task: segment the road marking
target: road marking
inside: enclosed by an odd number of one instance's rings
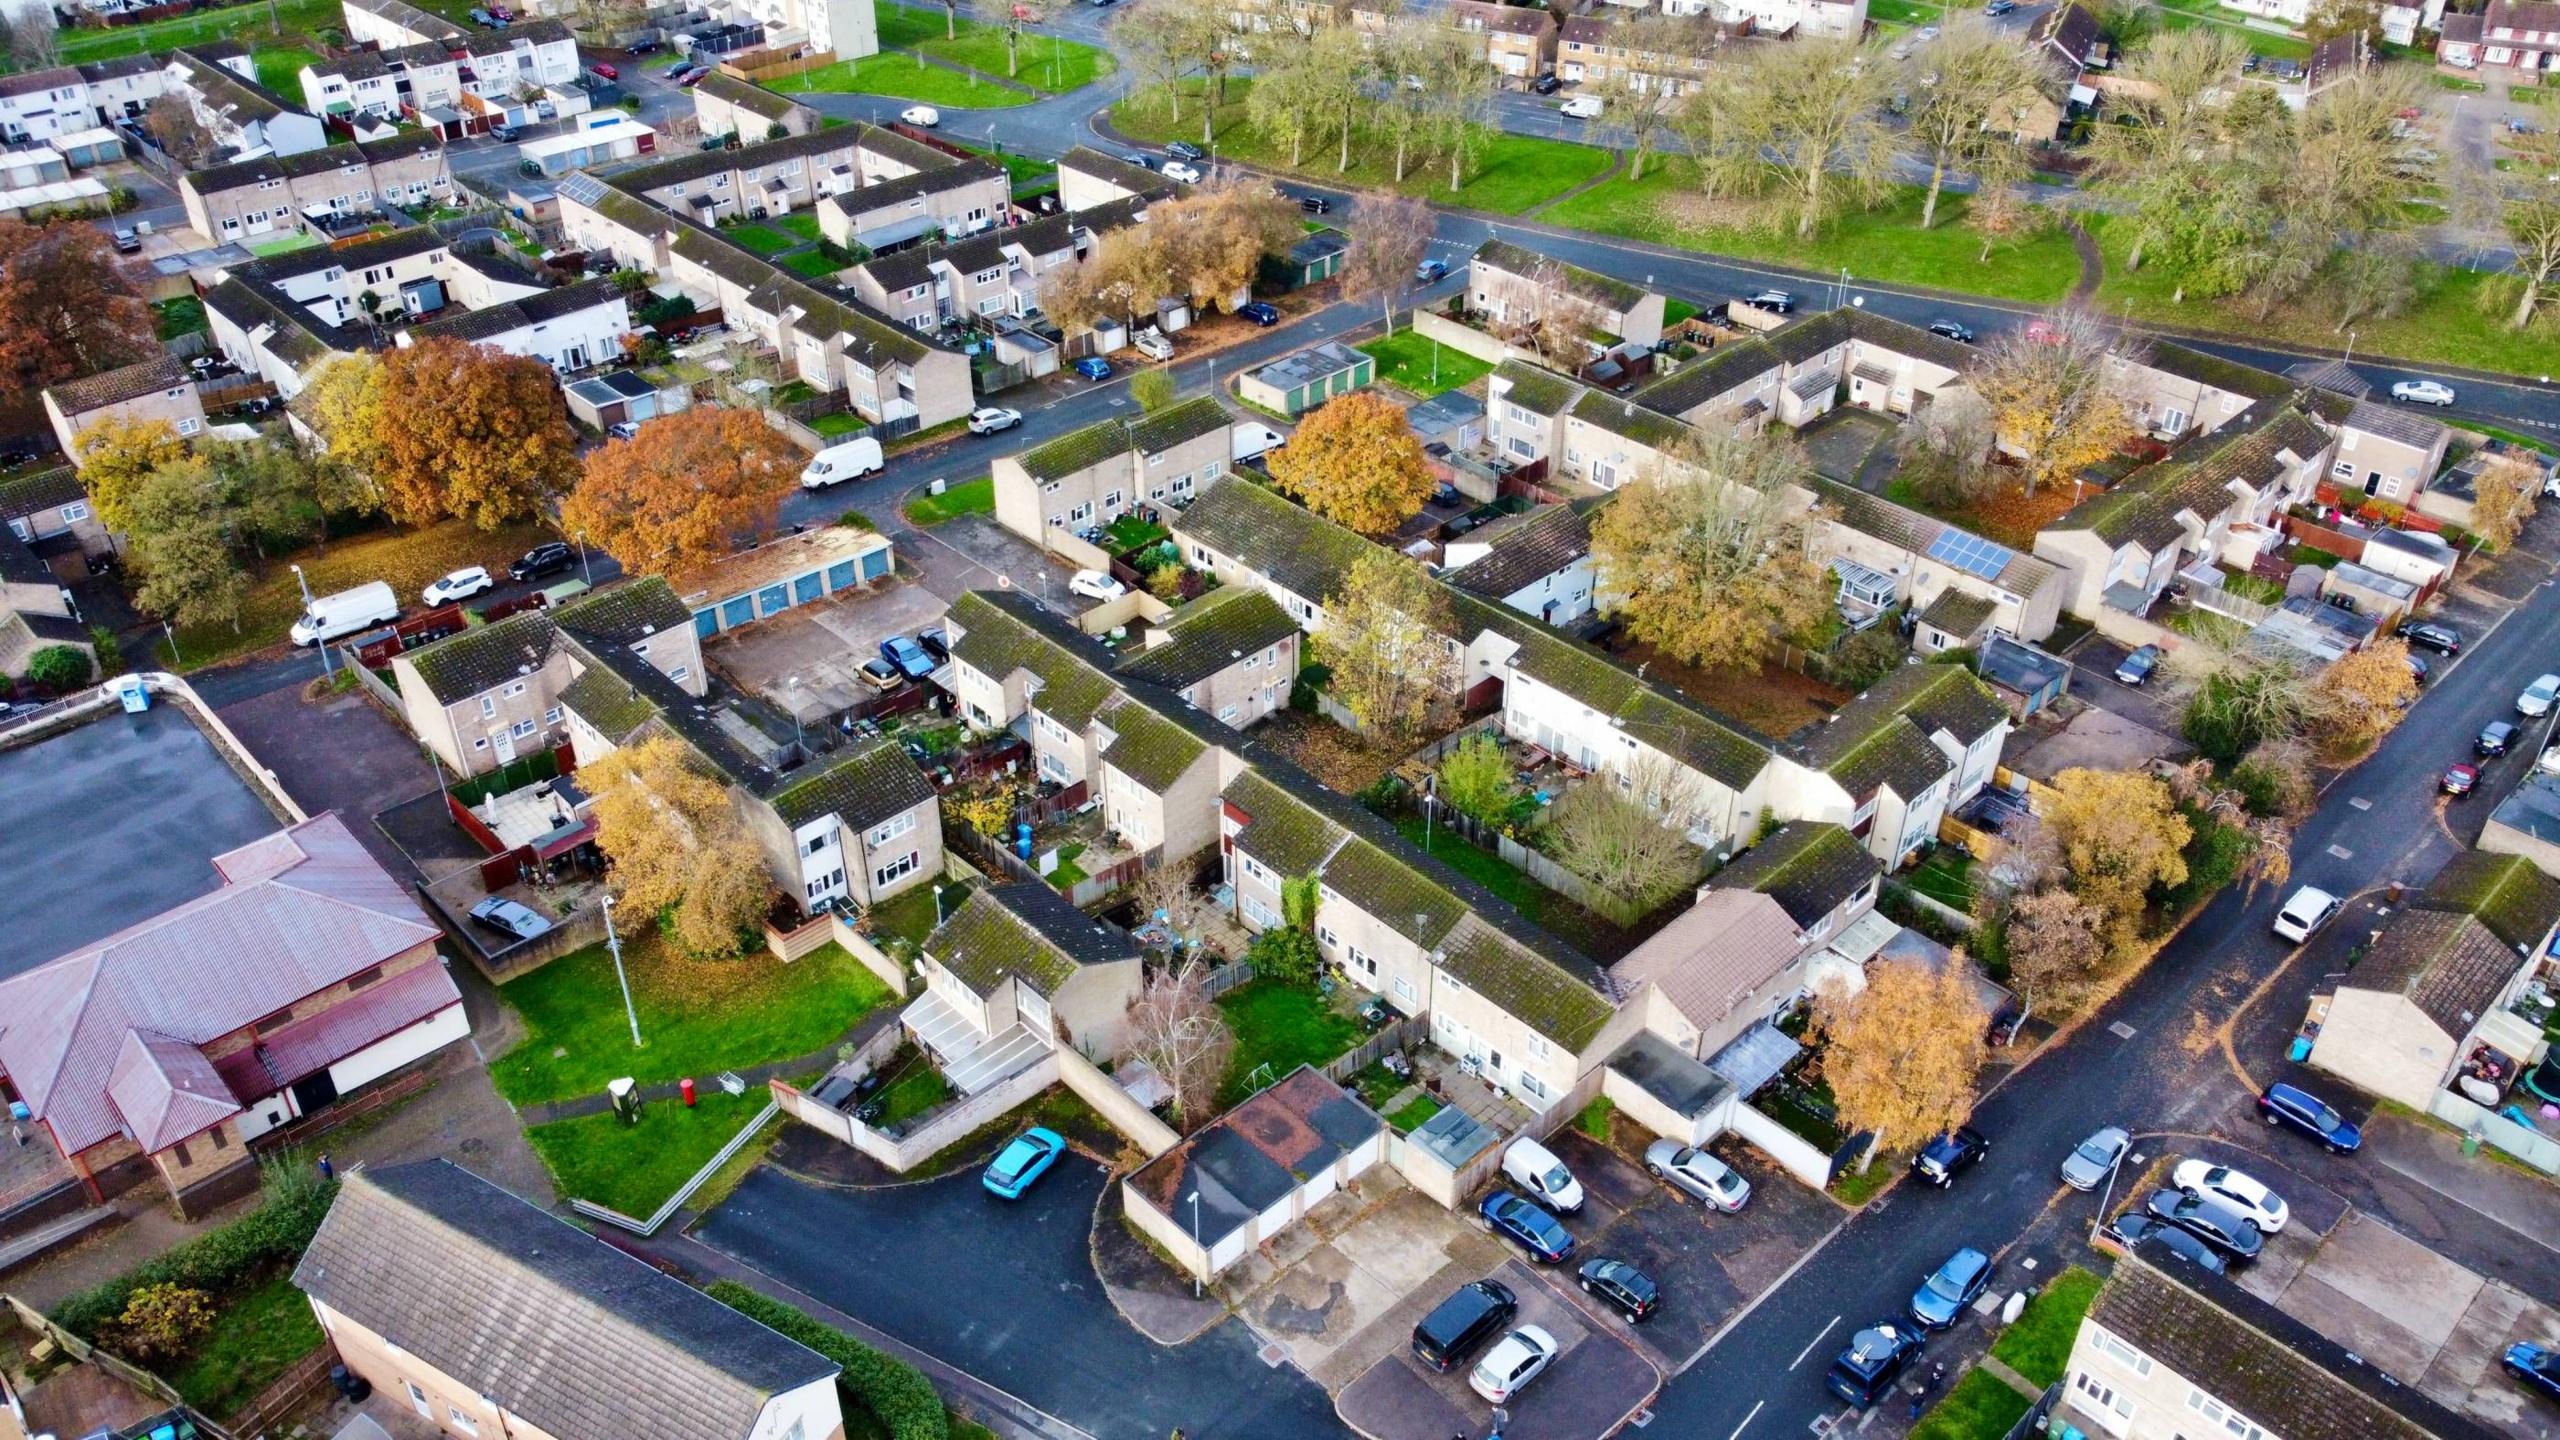
[[[2354,854],[2352,850],[2341,845],[2331,844],[2325,851],[2329,855],[2340,860],[2351,860]]]
[[[2351,798],[2348,802],[2351,808],[2361,811],[2368,811],[2372,809],[2373,803],[2370,799],[2361,796]]]
[[[1766,1402],[1762,1400],[1755,1403],[1751,1410],[1729,1435],[1728,1440],[1736,1440],[1743,1432],[1764,1406]]]
[[[1822,1340],[1835,1327],[1841,1317],[1835,1314],[1817,1334],[1799,1353],[1787,1368],[1791,1372],[1797,1368]]]
[[[2120,1039],[2129,1040],[2134,1038],[2139,1033],[2135,1027],[2124,1021],[2119,1020],[2108,1025],[2109,1032],[2115,1035]]]

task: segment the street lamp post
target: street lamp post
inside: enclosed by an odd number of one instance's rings
[[[798,704],[801,682],[797,674],[786,678],[786,689],[793,697],[791,709],[795,725],[795,744],[805,747],[805,734]]]
[[[587,539],[582,529],[575,532],[579,551],[582,579],[591,589],[593,585],[591,569],[588,558]]]
[[[1200,1243],[1199,1194],[1196,1187],[1187,1199],[1191,1209],[1193,1238],[1196,1251],[1200,1251],[1199,1269],[1195,1271],[1195,1299],[1201,1298],[1207,1261],[1207,1256]]]
[[[304,602],[306,618],[312,618],[313,599],[303,568],[298,564],[292,564],[290,568],[295,576]],[[319,636],[314,640],[323,662],[324,677],[334,678],[328,654],[328,639],[324,636]]]
[[[603,899],[602,906],[608,937],[608,948],[614,963],[630,1027],[633,1045],[639,1049],[643,1042],[630,992],[612,916],[614,900],[608,893]]]

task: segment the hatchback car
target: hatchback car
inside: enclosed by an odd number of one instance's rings
[[[1309,194],[1298,197],[1298,203],[1302,211],[1311,214],[1326,214],[1332,209],[1332,203],[1329,198],[1321,195]]]
[[[2130,1212],[2118,1217],[2107,1229],[2131,1249],[2162,1251],[2215,1274],[2227,1273],[2227,1265],[2221,1254],[2184,1228],[2140,1214]]]
[[[988,407],[975,410],[968,418],[967,427],[971,434],[988,435],[1012,428],[1021,424],[1023,416],[1018,411],[1001,407]]]
[[[1543,96],[1556,93],[1562,87],[1562,82],[1553,70],[1541,73],[1530,87],[1533,93]]]
[[[1114,577],[1097,570],[1079,570],[1072,576],[1068,586],[1070,593],[1103,601],[1115,600],[1126,593],[1126,586]]]
[[[2298,943],[2307,941],[2311,934],[2335,915],[2344,904],[2340,898],[2316,887],[2304,886],[2296,890],[2276,916],[2272,928],[2279,937]]]
[[[1922,1283],[1909,1300],[1909,1316],[1925,1330],[1948,1329],[1986,1289],[1995,1266],[1984,1252],[1968,1247],[1958,1250]]]
[[[2134,687],[2145,685],[2158,667],[2164,652],[2159,645],[2146,644],[2129,653],[2113,672],[2113,676],[2119,683]]]
[[[2459,655],[2463,645],[2463,637],[2457,629],[2440,623],[2411,621],[2403,623],[2394,633],[2414,645],[2421,645],[2447,655]]]
[[[2121,1163],[2130,1146],[2129,1134],[2120,1127],[2109,1126],[2096,1132],[2081,1143],[2061,1165],[2060,1176],[2064,1183],[2079,1191],[2091,1191],[2105,1183]]]
[[[521,582],[564,571],[576,566],[576,555],[568,544],[560,542],[548,542],[537,546],[509,565],[508,570],[512,578]]]
[[[2518,1342],[2511,1345],[2502,1356],[2501,1369],[2549,1399],[2560,1400],[2560,1350],[2529,1342]]]
[[[1168,179],[1187,184],[1198,184],[1204,179],[1203,171],[1191,162],[1178,159],[1168,159],[1160,170]]]
[[[909,679],[920,680],[930,677],[935,667],[933,661],[916,641],[906,636],[890,636],[879,643],[880,656]]]
[[[2510,722],[2496,721],[2484,726],[2474,740],[2474,756],[2485,759],[2505,755],[2511,746],[2518,728]]]
[[[1282,317],[1277,308],[1265,302],[1253,301],[1237,308],[1235,314],[1259,326],[1267,328],[1277,324]]]
[[[1009,1142],[982,1174],[982,1183],[989,1192],[1008,1200],[1020,1198],[1035,1181],[1049,1169],[1066,1149],[1066,1143],[1060,1135],[1044,1127],[1033,1127]]]
[[[1791,314],[1797,302],[1792,294],[1783,290],[1769,289],[1754,293],[1745,302],[1759,308],[1781,314]]]
[[[1951,1133],[1943,1133],[1933,1138],[1913,1157],[1912,1168],[1925,1180],[1942,1188],[1951,1186],[1956,1173],[1979,1162],[1989,1149],[1988,1139],[1970,1127],[1961,1126]]]
[[[1144,152],[1133,151],[1124,153],[1121,157],[1125,162],[1143,169],[1153,170],[1157,162],[1154,157]]]
[[[939,112],[935,107],[924,105],[915,105],[906,108],[900,112],[900,118],[903,122],[922,128],[934,128],[939,126]]]
[[[2527,718],[2540,718],[2551,711],[2556,698],[2560,698],[2560,674],[2545,673],[2534,680],[2520,693],[2514,705],[2519,714]]]
[[[1487,1197],[1478,1210],[1496,1234],[1518,1246],[1538,1263],[1552,1264],[1561,1262],[1573,1252],[1575,1241],[1558,1220],[1533,1202],[1508,1192],[1499,1192]]]
[[[1747,1204],[1752,1190],[1748,1181],[1707,1151],[1664,1138],[1651,1143],[1644,1158],[1648,1171],[1680,1190],[1725,1213],[1738,1213]]]
[[[2361,1147],[2361,1131],[2336,1109],[2297,1087],[2280,1083],[2269,1086],[2258,1099],[2259,1112],[2270,1126],[2295,1129],[2323,1142],[2335,1154],[2349,1154]]]
[[[1090,380],[1103,381],[1111,378],[1112,370],[1110,363],[1107,359],[1097,356],[1087,356],[1076,361],[1074,367],[1077,374]]]
[[[1855,1332],[1826,1375],[1825,1384],[1830,1393],[1863,1410],[1885,1396],[1924,1347],[1924,1335],[1898,1320],[1879,1321]]]
[[[1996,18],[2013,13],[2017,8],[2017,0],[1990,0],[1983,11],[1986,16]]]
[[[1197,145],[1186,141],[1175,141],[1165,147],[1167,153],[1177,159],[1189,161],[1202,161],[1207,159],[1207,152]]]
[[[1927,328],[1931,333],[1966,344],[1974,343],[1976,336],[1971,328],[1953,320],[1941,319],[1930,323]]]
[[[1655,1312],[1659,1304],[1659,1289],[1653,1280],[1625,1261],[1596,1257],[1584,1263],[1578,1270],[1578,1282],[1581,1289],[1611,1307],[1631,1323],[1641,1324]]]
[[[2146,1203],[2146,1212],[2154,1218],[2188,1230],[2233,1261],[2254,1260],[2263,1248],[2264,1234],[2236,1207],[2211,1197],[2164,1189],[2155,1192]]]
[[[919,632],[915,638],[917,643],[937,665],[947,662],[950,657],[950,648],[945,632],[938,628],[931,628]]]
[[[2281,1232],[2290,1217],[2287,1204],[2264,1184],[2240,1170],[2199,1159],[2185,1160],[2172,1171],[2170,1185],[2183,1192],[2208,1196],[2236,1207],[2263,1232],[2270,1235]]]
[[[422,603],[430,608],[445,605],[493,589],[494,581],[484,566],[469,566],[452,572],[428,584],[422,592]]]
[[[591,63],[588,68],[595,75],[607,81],[619,81],[619,69],[608,62],[597,61]]]
[[[468,913],[473,922],[496,932],[521,940],[529,940],[546,933],[553,927],[550,921],[523,904],[496,896],[490,896],[473,905]]]
[[[1448,275],[1449,267],[1445,261],[1437,258],[1424,259],[1417,267],[1416,276],[1417,283],[1427,284],[1436,282]]]
[[[2457,762],[2448,765],[2440,778],[2439,788],[2442,793],[2452,798],[2465,798],[2477,788],[2480,773],[2477,765],[2466,762]]]
[[[607,434],[610,439],[627,441],[636,439],[641,428],[637,423],[626,421],[615,423],[607,428]]]
[[[2433,380],[2407,380],[2393,383],[2390,392],[2393,399],[2409,403],[2426,404],[2441,407],[2449,407],[2456,403],[2456,393],[2452,387]]]
[[[1552,1363],[1560,1348],[1552,1335],[1541,1327],[1530,1325],[1513,1330],[1484,1355],[1470,1374],[1470,1387],[1495,1406],[1507,1404]]]
[[[881,659],[874,658],[865,661],[859,668],[858,675],[864,684],[876,690],[885,692],[897,689],[906,682],[906,678],[898,668]]]

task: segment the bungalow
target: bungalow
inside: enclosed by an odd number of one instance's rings
[[[1303,1065],[1129,1176],[1122,1184],[1125,1213],[1137,1228],[1205,1283],[1281,1233],[1386,1157],[1386,1127],[1375,1113],[1311,1067]]]
[[[1783,780],[1775,801],[1783,813],[1840,824],[1858,836],[1887,868],[1897,868],[1924,844],[1935,840],[1942,817],[1968,800],[1990,780],[2011,725],[2007,709],[1965,666],[1942,664],[1898,667],[1851,703],[1796,738],[1792,748],[1799,763]]]
[[[0,1077],[99,1204],[155,1175],[183,1213],[193,1217],[255,1190],[259,1178],[249,1142],[465,1037],[461,995],[436,955],[440,931],[331,812],[213,858],[221,883],[209,893],[0,983]]]
[[[2472,851],[2448,863],[2415,906],[2392,917],[2359,963],[2336,983],[2308,1062],[2377,1095],[2424,1112],[2480,1046],[2493,1049],[2518,1066],[2544,1044],[2539,1025],[2505,1008],[2538,972],[2560,917],[2560,881],[2542,874],[2524,857]]]
[[[764,1437],[843,1440],[838,1364],[446,1159],[361,1168],[349,1174],[293,1274],[344,1371],[446,1435],[601,1440],[647,1435],[703,1440],[759,1440]]]
[[[1246,402],[1292,418],[1317,407],[1334,396],[1365,387],[1374,380],[1375,360],[1369,354],[1329,340],[1313,348],[1275,360],[1237,377],[1237,394]]]
[[[901,1012],[899,1024],[938,1060],[954,1087],[965,1094],[983,1090],[1062,1040],[1090,1059],[1107,1063],[1124,1057],[1128,1040],[1128,1011],[1141,992],[1142,968],[1139,948],[1126,929],[1084,915],[1044,882],[1016,882],[973,891],[924,941],[917,961],[924,992]]]
[[[1639,286],[1554,260],[1509,242],[1492,240],[1479,247],[1471,259],[1467,290],[1469,308],[1499,325],[1522,329],[1540,324],[1554,314],[1577,329],[1595,328],[1632,344],[1650,346],[1661,340],[1666,298]]]
[[[205,411],[187,367],[174,356],[164,354],[152,359],[45,388],[41,393],[44,411],[63,453],[77,464],[81,456],[80,436],[98,423],[114,420],[132,424],[165,423],[180,437],[194,437],[204,429]]]
[[[996,518],[1006,529],[1045,547],[1059,534],[1075,535],[1092,526],[1107,526],[1136,508],[1182,506],[1225,470],[1230,454],[1230,420],[1215,396],[1203,395],[1136,419],[1104,419],[1018,454],[998,458],[992,465]]]

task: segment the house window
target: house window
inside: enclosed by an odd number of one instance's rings
[[[1103,505],[1106,510],[1116,511],[1122,507],[1122,491],[1115,489],[1107,493],[1103,501]]]
[[[202,428],[202,421],[191,417],[181,419],[176,428],[181,436],[191,436],[200,432]]]
[[[1418,999],[1415,988],[1409,980],[1400,976],[1394,979],[1391,986],[1393,993],[1401,1000],[1411,1003]]]
[[[563,709],[556,705],[546,709],[542,718],[542,723],[547,726],[559,724],[563,717]]]
[[[2109,1412],[2129,1422],[2136,1410],[2130,1400],[2103,1383],[2083,1372],[2074,1374],[2072,1381],[2073,1388],[2092,1409]]]
[[[1374,979],[1378,972],[1376,957],[1365,953],[1355,946],[1348,950],[1348,968],[1358,971]]]
[[[477,1420],[466,1414],[458,1405],[448,1405],[448,1414],[454,1428],[466,1436],[478,1436]]]
[[[500,692],[505,698],[512,698],[524,694],[527,688],[527,683],[519,680],[508,685]]]
[[[536,731],[538,727],[536,722],[530,719],[515,721],[510,730],[510,734],[516,738],[524,738],[532,736]]]
[[[689,666],[679,666],[668,673],[670,680],[681,684],[689,677]]]
[[[1526,1095],[1542,1100],[1547,1098],[1548,1092],[1543,1084],[1533,1075],[1524,1070],[1517,1073],[1515,1077],[1516,1088]]]
[[[884,844],[893,839],[911,832],[916,826],[915,814],[911,811],[883,824],[871,832],[870,843],[875,846]]]
[[[2355,465],[2353,461],[2345,459],[2340,459],[2333,466],[2333,477],[2350,480],[2354,477]]]
[[[2189,1409],[2237,1440],[2268,1440],[2266,1431],[2230,1410],[2220,1402],[2201,1390],[2190,1389],[2187,1405]]]
[[[345,983],[350,991],[366,988],[381,981],[383,974],[381,966],[377,965],[358,972],[347,979]]]
[[[1542,1037],[1532,1035],[1528,1041],[1527,1047],[1530,1057],[1535,1060],[1543,1060],[1550,1057],[1553,1047]]]
[[[1321,946],[1327,950],[1337,949],[1339,944],[1337,934],[1327,926],[1319,925],[1317,935]]]
[[[472,748],[476,751],[482,751],[488,749],[488,741],[484,738],[474,740]]]
[[[1243,861],[1245,874],[1250,878],[1257,880],[1267,879],[1267,873],[1261,865],[1250,856],[1245,856]]]
[[[2140,1376],[2149,1377],[2154,1364],[2147,1355],[2105,1330],[2091,1326],[2093,1345],[2101,1352]]]
[[[90,506],[82,502],[74,502],[60,508],[60,517],[66,524],[88,519],[91,514]]]
[[[874,869],[874,889],[884,887],[917,870],[920,863],[919,852],[911,851],[896,860]]]
[[[185,1142],[181,1141],[170,1148],[177,1166],[182,1168],[190,1166],[192,1162],[190,1154]]]
[[[1241,907],[1246,918],[1259,928],[1270,928],[1278,925],[1282,919],[1257,897],[1245,896],[1241,900]]]

